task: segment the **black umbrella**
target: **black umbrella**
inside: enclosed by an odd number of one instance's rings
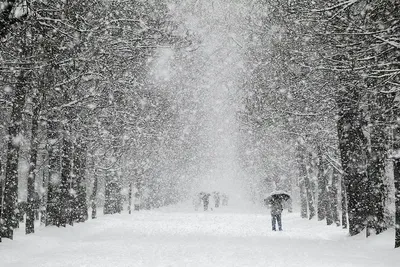
[[[263,201],[268,202],[279,200],[282,201],[286,201],[290,199],[290,195],[287,193],[283,191],[274,191]]]

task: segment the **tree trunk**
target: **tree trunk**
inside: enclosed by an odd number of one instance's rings
[[[97,217],[97,207],[96,203],[97,199],[98,183],[98,178],[96,173],[95,171],[95,175],[93,189],[91,196],[91,205],[92,211],[91,218],[94,219]]]
[[[79,214],[78,193],[78,182],[77,182],[79,174],[78,174],[80,167],[80,163],[79,154],[77,146],[80,146],[75,141],[71,141],[70,146],[71,144],[70,151],[70,170],[71,172],[69,176],[68,187],[68,200],[69,198],[68,206],[68,210],[67,223],[73,226],[73,223],[78,221]]]
[[[310,166],[307,162],[307,159],[304,155],[303,159],[303,163],[305,167],[306,171],[306,175],[304,176],[306,193],[307,195],[308,208],[309,212],[309,220],[313,219],[316,214],[315,215],[314,200],[313,187],[310,180]],[[305,148],[304,150],[304,154],[306,154]]]
[[[372,125],[370,133],[370,152],[367,171],[368,171],[369,185],[370,187],[369,192],[371,207],[371,212],[368,217],[369,219],[367,233],[367,237],[370,233],[373,229],[377,235],[379,234],[387,229],[385,217],[386,202],[388,197],[388,189],[385,179],[386,181],[385,163],[388,157],[388,134],[389,130],[387,126],[390,116],[387,115],[389,110],[393,107],[394,94],[378,93],[370,97],[373,103],[370,104],[371,110],[371,120],[370,125]]]
[[[48,123],[47,136],[48,142],[47,147],[49,160],[48,167],[48,176],[46,217],[46,226],[53,225],[60,226],[60,192],[59,188],[60,182],[60,158],[59,129],[59,124],[55,116],[50,116],[48,119]]]
[[[79,221],[80,213],[79,201],[78,199],[79,189],[78,182],[79,184],[81,165],[81,145],[79,140],[76,140],[74,146],[72,150],[72,175],[71,180],[72,178],[71,185],[70,183],[72,193],[70,195],[70,203],[71,211],[70,209],[71,215],[71,219],[74,223]]]
[[[370,213],[368,214],[367,231],[367,238],[373,230],[375,234],[379,234],[387,229],[385,221],[385,209],[388,190],[384,182],[385,173],[386,149],[385,144],[383,139],[386,134],[382,130],[384,129],[375,129],[380,126],[375,126],[371,133],[371,142],[370,155],[368,158],[369,163],[367,169],[368,172],[369,186],[368,194],[370,199],[371,207]]]
[[[111,178],[107,177],[106,176],[105,189],[105,197],[103,211],[104,214],[111,214],[115,212],[112,212],[112,202],[113,200],[111,194],[112,196],[112,190],[111,186],[112,182],[108,180]]]
[[[132,198],[132,182],[130,182],[129,186],[128,201],[128,210],[129,214],[131,214],[131,210]]]
[[[79,211],[79,215],[78,222],[83,222],[87,220],[89,215],[88,214],[87,196],[86,177],[87,154],[87,149],[86,144],[81,141],[81,148],[80,146],[81,151],[80,153],[81,157],[81,161],[79,174],[77,183],[78,185],[78,195]]]
[[[60,204],[61,208],[60,217],[60,225],[65,227],[67,223],[71,225],[74,223],[71,217],[71,208],[72,210],[71,203],[71,197],[70,192],[72,179],[71,174],[71,156],[72,144],[67,130],[64,134],[62,150],[61,176],[60,195]]]
[[[8,34],[11,29],[12,25],[16,23],[22,21],[19,19],[13,18],[13,11],[18,4],[17,0],[8,0],[2,2],[2,7],[0,10],[0,38],[4,37]]]
[[[358,88],[351,88],[346,91],[342,91],[343,95],[341,95],[338,101],[339,117],[337,124],[338,132],[339,145],[342,167],[344,172],[343,177],[347,196],[349,227],[349,232],[352,237],[361,232],[366,226],[367,217],[371,208],[368,197],[368,178],[366,172],[366,143],[362,128],[362,116],[358,108],[358,104],[361,97]]]
[[[49,182],[48,175],[48,163],[46,163],[47,160],[45,155],[42,155],[42,161],[44,165],[44,167],[42,171],[42,176],[41,185],[45,190],[45,192],[47,192],[48,186],[48,180]],[[47,199],[47,195],[46,193],[41,195],[41,199],[40,216],[40,221],[41,225],[46,225],[46,221],[47,213],[46,215]]]
[[[304,178],[303,179],[300,183],[300,190],[301,208],[301,218],[306,218],[308,217],[307,206],[307,198],[306,191],[305,187]]]
[[[393,169],[395,192],[395,248],[396,248],[400,247],[400,158],[399,154],[400,150],[400,125],[396,125],[395,129],[394,130],[394,141],[393,146],[394,152],[393,165],[394,169]]]
[[[341,200],[342,218],[342,228],[345,229],[349,226],[347,224],[348,218],[347,213],[348,215],[347,208],[347,199],[346,188],[344,182],[343,176],[342,175],[341,182]]]
[[[0,157],[0,219],[2,218],[3,202],[3,189],[4,185],[3,174],[3,166]],[[2,240],[2,236],[3,236],[2,232],[3,232],[2,224],[0,222],[0,243]]]
[[[307,195],[307,199],[309,212],[309,220],[310,220],[315,217],[314,199],[312,193],[312,191],[309,178],[310,177],[306,176],[305,181],[305,186]]]
[[[400,247],[400,158],[395,158],[394,161],[394,174],[395,194],[395,248],[396,248]],[[400,149],[400,145],[398,149],[396,150]]]
[[[301,203],[302,207],[301,215],[304,219],[304,216],[307,217],[307,209],[306,207],[308,203],[309,218],[311,220],[315,215],[315,210],[313,204],[314,203],[313,198],[312,191],[309,178],[308,175],[307,166],[305,156],[306,153],[305,148],[299,145],[298,148],[298,156],[297,154],[298,160],[299,172],[300,176],[303,180],[300,184]],[[303,203],[305,202],[306,204]]]
[[[306,167],[304,164],[303,157],[304,157],[303,152],[300,145],[298,145],[296,154],[298,170],[299,170],[299,178],[300,196],[301,212],[300,210],[301,216],[301,218],[306,218],[308,217],[307,204],[307,198],[305,184],[305,177],[307,176],[307,172]]]
[[[296,154],[297,160],[297,166],[299,169],[299,174],[300,200],[300,212],[301,218],[306,218],[308,217],[307,206],[307,197],[306,188],[304,180],[304,178],[307,174],[307,170],[303,163],[303,158],[302,154],[303,152],[298,145],[297,150],[297,156]]]
[[[329,188],[327,188],[326,193],[325,206],[326,217],[326,221],[327,225],[329,225],[333,224],[334,221],[333,218],[332,206],[331,197],[330,197],[332,193],[331,192]]]
[[[37,163],[38,147],[39,143],[38,138],[39,118],[41,106],[41,100],[39,95],[39,92],[35,92],[33,98],[33,112],[32,116],[31,137],[30,162],[29,160],[29,171],[27,185],[27,200],[26,223],[26,228],[25,230],[26,234],[34,233],[35,210],[37,207],[37,199],[35,196],[35,189],[34,187],[37,169]]]
[[[2,218],[0,218],[1,226],[3,230],[2,232],[3,237],[13,239],[13,229],[17,227],[18,223],[16,211],[17,210],[18,190],[18,169],[19,155],[21,140],[21,129],[23,117],[22,115],[25,103],[26,94],[25,81],[26,78],[24,73],[21,73],[15,87],[15,94],[13,100],[11,115],[10,126],[8,130],[8,140],[7,157],[5,179],[3,197],[3,205]]]
[[[322,150],[320,144],[317,148],[318,160],[318,211],[318,220],[321,221],[325,219],[327,210],[326,209],[327,192],[326,191],[327,184],[326,180],[326,176],[324,174],[324,166]]]
[[[107,182],[106,180],[105,191],[105,192],[104,214],[113,214],[121,212],[120,207],[120,187],[117,180],[115,178],[113,174],[110,179],[109,177]]]
[[[340,178],[340,174],[335,170],[333,170],[332,177],[332,185],[330,191],[330,199],[332,215],[332,220],[335,222],[337,226],[340,226],[340,222],[338,208],[338,189]]]
[[[287,202],[288,208],[288,213],[293,213],[293,201],[291,197]],[[290,194],[293,195],[292,191]]]
[[[80,210],[80,222],[83,222],[87,220],[89,216],[88,213],[87,192],[86,180],[87,158],[87,148],[86,143],[82,143],[81,150],[82,148],[81,157],[81,167],[79,180],[78,187],[78,199]]]
[[[74,171],[76,179],[76,193],[74,209],[75,209],[74,214],[74,221],[79,222],[83,222],[87,220],[88,216],[88,210],[86,200],[85,172],[86,168],[86,147],[82,140],[83,139],[78,139],[74,155]]]

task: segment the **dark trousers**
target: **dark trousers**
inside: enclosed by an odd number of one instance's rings
[[[272,230],[275,231],[276,231],[276,222],[278,223],[279,231],[282,231],[282,225],[281,214],[271,214],[272,218]]]

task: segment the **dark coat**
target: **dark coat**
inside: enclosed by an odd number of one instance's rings
[[[280,215],[282,212],[283,208],[282,201],[278,199],[271,199],[270,201],[271,215]]]
[[[207,193],[203,195],[202,198],[202,199],[204,203],[209,203],[210,194]]]

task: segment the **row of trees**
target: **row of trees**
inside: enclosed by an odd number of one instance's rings
[[[396,226],[395,247],[400,246],[399,165],[398,152],[398,106],[397,97],[399,84],[398,59],[400,45],[398,41],[399,33],[398,23],[400,7],[398,1],[385,0],[373,1],[362,0],[356,1],[277,1],[272,0],[254,4],[253,14],[249,19],[249,44],[248,55],[250,72],[245,87],[246,93],[243,99],[246,107],[242,115],[243,129],[251,129],[252,134],[278,133],[274,138],[285,144],[291,144],[287,150],[293,153],[289,160],[297,162],[299,177],[298,183],[301,199],[302,217],[318,215],[319,220],[327,218],[328,223],[339,222],[338,207],[342,206],[342,224],[349,227],[350,234],[355,235],[366,229],[367,236],[374,232],[378,234],[387,229],[394,222]],[[387,209],[395,200],[396,212]],[[338,203],[338,193],[342,192],[342,204]],[[266,151],[269,145],[268,139],[263,145]]]
[[[0,85],[1,136],[7,136],[0,143],[1,187],[1,237],[12,238],[17,223],[17,202],[26,188],[27,212],[26,233],[34,231],[33,205],[36,191],[45,199],[46,212],[43,217],[47,225],[62,226],[86,220],[88,198],[92,204],[92,217],[96,216],[96,199],[104,199],[104,213],[120,212],[124,188],[137,188],[148,207],[164,205],[178,200],[188,172],[176,166],[189,166],[194,173],[200,167],[197,148],[207,143],[199,135],[198,119],[205,120],[204,110],[201,92],[186,88],[188,84],[203,79],[192,72],[206,73],[208,58],[198,66],[191,56],[200,46],[174,55],[176,64],[186,63],[187,71],[175,66],[174,71],[188,74],[181,80],[157,74],[160,81],[151,84],[148,79],[158,62],[153,58],[168,56],[170,47],[184,47],[188,44],[184,27],[169,17],[166,1],[96,0],[14,1],[0,1]],[[400,225],[399,180],[399,149],[398,104],[399,2],[394,0],[318,1],[289,0],[252,1],[248,18],[241,25],[248,41],[239,44],[232,35],[225,39],[235,42],[246,54],[245,79],[242,92],[243,108],[240,113],[242,166],[249,175],[258,177],[249,183],[253,194],[265,185],[264,178],[281,189],[299,191],[302,216],[344,225],[352,236],[367,228],[367,235],[384,231],[395,218],[395,225]],[[295,188],[291,187],[292,181],[284,178],[295,176],[292,165],[297,166],[299,179]],[[395,191],[395,214],[387,209]],[[400,246],[400,227],[396,227],[396,247]],[[180,88],[179,93],[169,90],[164,88]],[[341,221],[339,217],[339,205],[342,211]],[[191,1],[195,7],[199,1]]]
[[[26,233],[34,233],[34,196],[38,192],[45,207],[42,217],[46,225],[62,226],[85,221],[88,215],[88,199],[92,204],[92,217],[96,217],[96,203],[104,199],[104,214],[120,212],[125,188],[135,188],[141,195],[146,207],[158,206],[176,202],[180,196],[177,189],[180,180],[162,173],[172,166],[178,152],[171,149],[180,130],[179,115],[170,97],[148,81],[148,73],[153,64],[152,60],[159,47],[184,46],[188,44],[184,35],[174,36],[177,24],[168,17],[168,11],[164,1],[101,1],[56,0],[52,1],[0,1],[0,87],[5,89],[0,91],[1,136],[5,136],[0,143],[1,183],[0,236],[13,239],[13,229],[18,226],[17,200],[27,200]]]

